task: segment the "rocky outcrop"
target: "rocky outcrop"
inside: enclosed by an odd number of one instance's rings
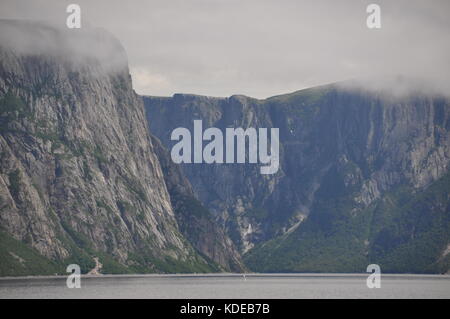
[[[163,174],[150,137],[141,98],[133,92],[124,50],[116,40],[104,32],[96,30],[75,31],[59,29],[33,22],[1,21],[0,72],[0,223],[1,231],[35,249],[38,253],[64,266],[67,262],[78,262],[84,271],[94,268],[93,256],[98,257],[105,272],[155,272],[210,271],[216,267],[199,255],[179,231],[165,183]]]
[[[157,138],[153,137],[152,142],[161,165],[175,215],[177,221],[181,232],[189,241],[202,255],[220,265],[221,270],[229,272],[243,272],[246,268],[242,261],[239,253],[230,239],[225,232],[223,228],[219,226],[213,218],[213,216],[196,197],[188,180],[183,174],[181,169],[178,165],[173,163],[169,153]]]

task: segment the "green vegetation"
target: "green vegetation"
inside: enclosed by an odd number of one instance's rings
[[[133,273],[131,268],[124,265],[123,265],[117,261],[111,256],[105,253],[101,252],[97,252],[96,255],[99,259],[99,260],[102,264],[101,273],[106,274],[126,274]]]
[[[269,212],[266,209],[257,207],[258,208],[254,208],[247,213],[247,216],[251,218],[253,218],[259,221],[264,220],[269,216]]]
[[[121,91],[126,91],[127,89],[127,79],[126,79],[122,76],[118,76],[113,78],[112,79],[112,85],[114,89],[114,90]]]
[[[135,178],[123,175],[123,178],[125,185],[129,191],[137,195],[139,199],[143,201],[144,202],[148,202],[148,199],[145,191],[143,187],[138,180],[135,179]]]
[[[450,242],[450,217],[447,212],[450,205],[450,174],[447,175],[420,193],[416,193],[413,189],[402,187],[387,194],[364,210],[359,209],[352,201],[350,196],[338,185],[329,188],[325,185],[318,193],[319,197],[309,218],[292,233],[286,236],[279,237],[252,249],[245,257],[246,265],[254,271],[269,272],[364,272],[367,265],[373,263],[379,264],[384,272],[395,273],[440,273],[448,271],[450,258],[441,258],[441,254]],[[334,176],[335,181],[339,179]]]
[[[242,244],[243,245],[241,236],[239,228],[239,224],[236,215],[231,215],[227,223],[228,234],[230,238],[235,244],[237,247],[242,248]]]
[[[406,272],[423,273],[446,272],[450,267],[449,259],[441,259],[440,255],[450,241],[450,217],[448,213],[450,205],[450,173],[434,183],[425,192],[417,193],[410,189],[403,188],[386,196],[376,207],[374,211],[375,224],[380,226],[375,227],[371,233],[371,246],[369,258],[378,263],[388,272]]]
[[[83,173],[83,176],[85,180],[92,181],[93,177],[92,174],[91,169],[90,169],[86,159],[84,160],[83,161],[83,165],[82,169]]]
[[[9,235],[2,231],[0,231],[0,276],[12,276],[35,275],[48,275],[61,274],[65,271],[62,265],[52,261],[41,255],[39,252],[20,241],[15,239]]]
[[[50,260],[28,245],[31,239],[22,241],[16,240],[4,232],[0,232],[0,276],[42,275],[65,274],[65,267],[70,264],[79,264],[82,273],[86,273],[95,267],[94,257],[98,257],[102,265],[101,273],[108,274],[143,273],[179,273],[210,272],[221,271],[217,265],[206,257],[198,254],[186,243],[192,250],[187,259],[182,260],[162,255],[154,250],[154,244],[150,238],[148,242],[139,242],[140,247],[134,252],[130,252],[126,265],[121,263],[112,254],[94,249],[90,239],[82,233],[73,229],[69,222],[59,220],[55,212],[51,210],[49,214],[53,221],[63,226],[57,230],[57,238],[68,251],[70,256],[63,260]],[[112,214],[112,208],[99,199],[96,205]],[[120,202],[121,209],[135,209],[130,203]],[[167,247],[166,250],[172,250],[177,254],[177,247]]]
[[[92,150],[92,154],[96,159],[99,165],[108,163],[108,159],[106,157],[103,153],[98,145],[96,145],[96,147]]]
[[[186,246],[195,246],[203,241],[214,241],[218,239],[211,235],[208,230],[213,227],[211,214],[202,203],[192,196],[183,194],[177,191],[172,189],[171,196],[171,200],[176,211],[176,216],[180,230],[187,237]],[[222,270],[219,265],[198,250],[192,247],[192,259],[189,261],[165,260],[166,266],[168,265],[170,269],[174,269],[178,272],[218,272]]]
[[[0,124],[1,122],[0,129],[2,130],[6,130],[6,126],[13,121],[32,116],[32,114],[23,100],[15,95],[9,90],[0,100]]]
[[[156,273],[160,272],[167,273],[207,273],[217,271],[219,271],[218,267],[212,262],[205,261],[194,255],[188,260],[178,260],[170,256],[162,257],[157,257],[150,253],[144,254],[130,254],[130,261],[137,265],[129,267],[134,273]]]
[[[131,214],[136,214],[137,210],[133,205],[128,202],[120,200],[116,202],[118,209],[119,207],[119,211],[123,214],[126,212],[133,213]]]
[[[188,216],[191,218],[194,216],[200,218],[210,218],[210,214],[208,210],[204,207],[200,201],[199,201],[194,197],[180,195],[176,197],[173,200],[177,202],[179,206],[178,210],[182,212],[184,216]]]
[[[310,105],[314,104],[324,97],[332,88],[332,86],[325,85],[301,90],[288,94],[284,94],[268,98],[269,101],[273,101],[292,104],[292,103],[303,102]]]
[[[18,169],[16,169],[8,175],[10,183],[9,190],[11,194],[14,198],[17,198],[20,190],[20,170]]]
[[[95,263],[93,259],[93,250],[91,246],[90,242],[84,235],[79,232],[75,231],[67,222],[61,221],[61,225],[68,236],[62,233],[58,234],[58,238],[64,245],[69,251],[70,257],[63,261],[65,265],[66,264],[74,263],[79,265],[82,273],[86,273],[90,270],[95,267]]]
[[[114,214],[114,212],[112,208],[102,200],[98,200],[96,201],[97,207],[102,208],[103,208],[110,214]]]
[[[332,88],[331,86],[322,86],[301,90],[290,94],[286,94],[272,97],[268,99],[269,105],[272,103],[282,110],[292,118],[297,118],[305,121],[312,119],[320,110],[321,103],[324,103],[325,98]]]

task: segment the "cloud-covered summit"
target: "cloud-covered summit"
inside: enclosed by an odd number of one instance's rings
[[[135,87],[138,93],[152,95],[171,95],[177,92],[193,93],[217,96],[228,96],[234,94],[243,94],[261,98],[322,84],[356,78],[400,76],[419,80],[432,89],[444,93],[450,92],[450,37],[449,0],[424,1],[418,0],[379,0],[375,1],[361,0],[336,1],[330,0],[307,1],[303,0],[189,0],[155,0],[149,1],[137,0],[125,3],[117,0],[80,0],[83,27],[89,24],[107,29],[119,39],[127,51]],[[24,18],[51,21],[64,27],[67,16],[66,8],[70,1],[52,0],[25,1],[21,0],[3,0],[0,5],[0,18]],[[381,6],[381,29],[368,29],[366,25],[366,6],[374,2]]]
[[[99,28],[85,28],[78,30],[74,30],[62,27],[48,22],[29,20],[0,19],[0,47],[19,55],[28,56],[44,55],[50,58],[62,59],[69,63],[76,65],[94,65],[103,68],[107,71],[122,71],[128,69],[127,60],[125,51],[120,42],[107,32]]]

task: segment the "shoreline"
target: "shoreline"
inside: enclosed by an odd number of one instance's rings
[[[197,273],[188,273],[186,274],[82,274],[81,278],[85,279],[114,278],[242,278],[244,277],[248,279],[253,278],[330,278],[367,277],[371,273],[213,273],[211,274],[207,273],[203,274]],[[408,277],[419,278],[450,279],[450,274],[412,274],[414,273],[402,274],[389,273],[380,275],[384,277],[407,279]],[[20,276],[14,277],[10,276],[0,277],[0,281],[29,280],[39,280],[66,279],[70,274],[66,275],[45,275],[41,276],[37,275],[27,276]]]

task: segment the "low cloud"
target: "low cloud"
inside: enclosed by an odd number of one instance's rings
[[[127,59],[124,48],[120,45],[119,41],[115,39],[109,33],[97,28],[88,28],[77,30],[70,30],[54,24],[29,20],[22,21],[14,20],[0,20],[0,47],[19,55],[43,55],[52,58],[60,59],[73,64],[84,66],[88,64],[95,65],[102,68],[107,72],[128,70]]]
[[[136,68],[130,71],[132,76],[134,85],[134,89],[138,92],[152,92],[153,95],[164,95],[171,86],[171,84],[167,78],[162,75],[158,74],[153,74],[144,68],[140,69]]]
[[[401,77],[415,80],[403,82],[406,90],[413,89],[417,84],[411,86],[405,83],[423,83],[419,85],[444,94],[450,93],[450,37],[449,0],[424,1],[416,0],[350,0],[346,1],[320,0],[315,1],[291,0],[192,0],[152,1],[136,0],[129,4],[116,0],[80,0],[76,2],[81,6],[83,26],[92,25],[104,28],[116,36],[124,46],[128,55],[135,87],[139,93],[151,95],[171,95],[177,92],[224,96],[243,94],[261,98],[322,84],[350,79],[371,78],[382,79],[376,86],[383,86],[384,79]],[[64,25],[66,17],[65,8],[72,1],[56,0],[4,0],[0,5],[0,16],[6,18],[28,18],[45,20]],[[366,25],[366,6],[373,2],[381,6],[381,29],[368,29]],[[375,86],[363,80],[362,85]]]

